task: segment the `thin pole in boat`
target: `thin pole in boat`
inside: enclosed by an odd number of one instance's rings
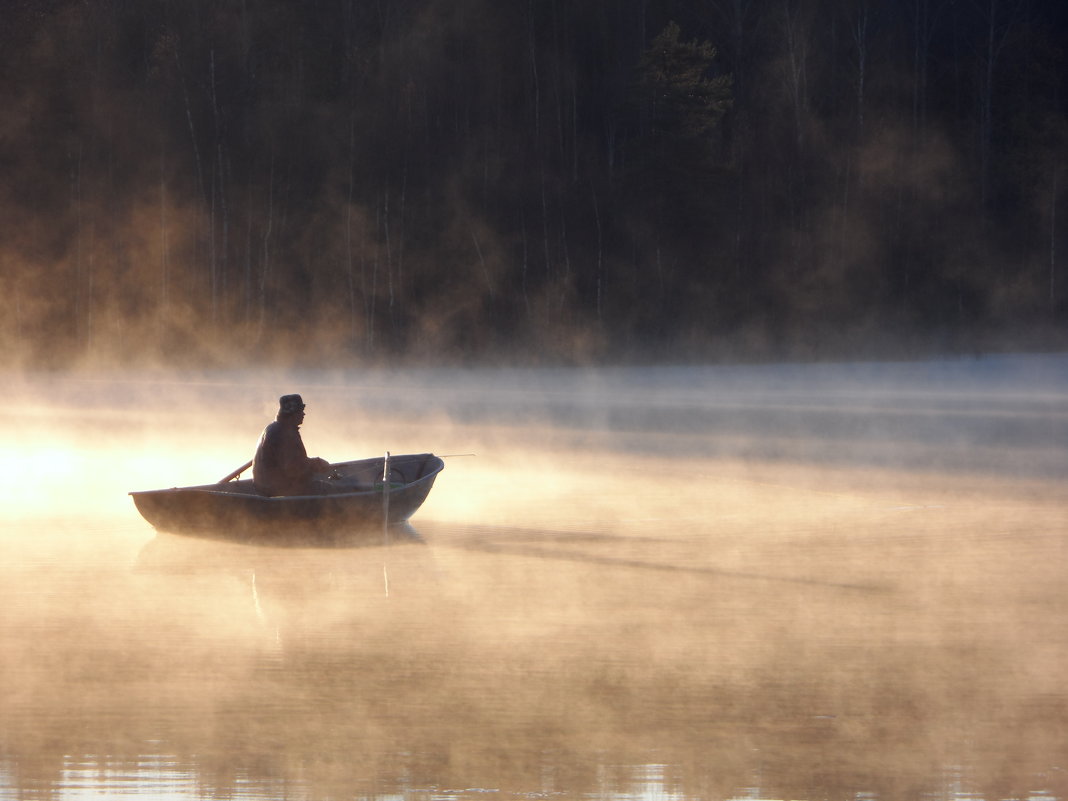
[[[389,543],[389,502],[390,488],[389,484],[390,470],[390,451],[385,452],[382,482],[383,492],[383,531],[384,545],[388,547]],[[383,570],[385,593],[387,598],[389,595],[389,584],[388,569],[386,559],[386,555],[384,552],[383,561]]]

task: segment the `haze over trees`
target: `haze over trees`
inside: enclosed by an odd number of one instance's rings
[[[169,364],[242,363],[310,358],[317,363],[502,359],[557,360],[805,357],[1065,344],[1068,321],[1064,196],[1068,127],[1065,81],[1066,4],[1052,0],[590,0],[336,0],[308,3],[267,0],[20,0],[9,5],[0,35],[2,206],[0,324],[5,360],[29,365],[148,360]]]

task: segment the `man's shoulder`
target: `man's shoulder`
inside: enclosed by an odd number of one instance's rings
[[[277,440],[286,436],[285,427],[277,421],[272,421],[264,428],[261,436],[261,440],[266,441]]]
[[[299,430],[296,426],[289,425],[284,422],[276,420],[268,424],[264,429],[263,436],[268,437],[288,437],[299,436]]]

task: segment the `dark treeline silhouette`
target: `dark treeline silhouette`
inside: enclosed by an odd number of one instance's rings
[[[318,362],[505,358],[541,361],[632,358],[770,358],[1062,344],[1068,313],[1064,226],[1068,114],[1064,95],[1066,10],[1059,0],[523,0],[335,0],[307,3],[272,0],[23,0],[8,4],[0,34],[4,107],[0,144],[4,173],[0,280],[5,358],[27,364],[145,360],[191,364],[308,357]]]

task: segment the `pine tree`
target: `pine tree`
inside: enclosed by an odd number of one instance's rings
[[[709,42],[684,42],[679,39],[681,31],[677,23],[669,22],[656,38],[640,60],[641,85],[648,107],[652,134],[686,139],[703,138],[713,131],[732,104],[730,75],[710,76],[717,51]]]

